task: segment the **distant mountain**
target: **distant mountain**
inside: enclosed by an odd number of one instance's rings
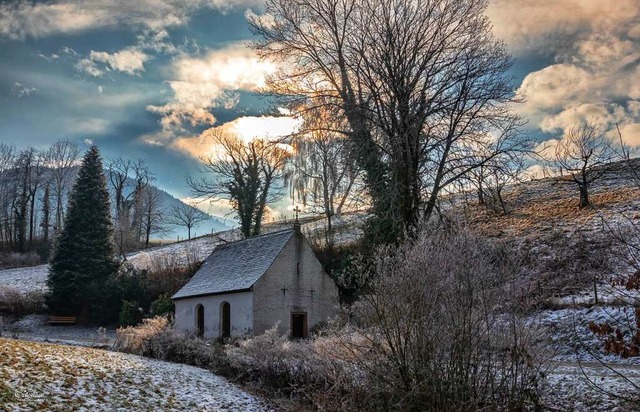
[[[218,232],[228,230],[235,226],[233,220],[228,220],[226,221],[221,218],[210,215],[210,219],[202,223],[192,230],[192,237],[198,235],[209,234],[213,232]],[[161,208],[167,211],[167,219],[169,218],[170,212],[174,207],[184,203],[163,190],[154,186],[154,190],[158,192],[161,205]],[[163,239],[177,239],[178,235],[182,239],[187,237],[187,232],[186,228],[174,227],[170,227],[168,233],[162,236]],[[158,238],[158,235],[153,235],[152,238]],[[193,206],[187,205],[188,206],[193,208]]]
[[[208,234],[228,230],[235,226],[232,220],[225,220],[219,217],[216,217],[209,214],[210,219],[201,223],[191,231],[191,236],[195,237],[199,235]],[[159,194],[160,204],[160,209],[165,211],[165,220],[168,221],[171,219],[171,210],[175,207],[184,204],[191,208],[196,208],[181,201],[157,186],[152,185],[152,188]],[[156,239],[169,240],[186,239],[188,235],[187,229],[182,227],[167,225],[167,229],[163,235],[152,234],[151,238]],[[130,193],[135,185],[134,179],[127,178],[127,190],[126,194]],[[108,177],[108,171],[105,172]]]

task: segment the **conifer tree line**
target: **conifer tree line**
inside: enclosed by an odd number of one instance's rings
[[[0,252],[11,252],[22,253],[37,252],[44,261],[49,255],[52,244],[64,227],[68,207],[70,190],[77,176],[80,162],[81,148],[69,140],[60,140],[41,150],[30,147],[20,150],[11,145],[0,143]],[[117,158],[106,163],[108,192],[113,199],[110,212],[114,222],[117,253],[123,253],[149,244],[151,235],[163,233],[166,229],[164,214],[160,202],[158,190],[153,187],[153,176],[142,161],[133,161]]]

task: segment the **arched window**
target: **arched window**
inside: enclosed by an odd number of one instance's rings
[[[196,332],[198,337],[202,337],[204,334],[204,327],[205,323],[204,314],[204,308],[202,304],[198,304],[196,307]]]
[[[221,303],[220,312],[221,321],[220,319],[221,332],[221,337],[230,337],[231,333],[231,323],[230,304],[226,301]]]

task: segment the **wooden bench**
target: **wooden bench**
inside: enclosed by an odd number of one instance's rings
[[[48,322],[48,323],[52,325],[55,324],[61,324],[72,325],[76,323],[77,319],[75,316],[50,316]]]

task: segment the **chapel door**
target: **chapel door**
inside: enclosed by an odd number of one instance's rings
[[[295,339],[305,338],[308,336],[307,327],[307,312],[291,312],[291,337]]]

